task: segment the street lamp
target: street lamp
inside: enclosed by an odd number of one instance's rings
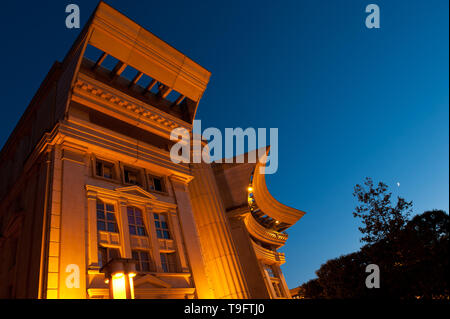
[[[105,283],[109,284],[110,298],[115,299],[134,299],[134,284],[133,279],[136,275],[135,261],[131,259],[117,258],[119,259],[112,259],[105,265],[100,269],[100,272],[105,273]]]

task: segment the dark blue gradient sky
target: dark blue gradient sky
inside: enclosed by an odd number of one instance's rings
[[[212,77],[197,114],[204,127],[279,127],[279,172],[268,177],[268,186],[274,197],[286,204],[306,211],[307,215],[288,231],[290,235],[285,251],[288,261],[283,268],[288,284],[292,288],[315,276],[314,272],[327,260],[360,248],[358,222],[351,216],[355,203],[352,194],[353,186],[367,175],[391,185],[393,192],[413,201],[415,214],[434,208],[448,210],[449,202],[449,83],[448,1],[426,0],[402,1],[393,0],[341,1],[131,1],[109,0],[110,4],[212,72]],[[3,145],[54,61],[62,59],[80,31],[65,29],[65,7],[70,1],[9,1],[1,3],[0,20],[2,35],[1,59],[3,74],[0,87],[1,93],[0,144]],[[377,3],[381,10],[381,30],[370,30],[365,27],[365,6],[371,3]],[[80,6],[82,25],[86,22],[97,1],[72,1]]]

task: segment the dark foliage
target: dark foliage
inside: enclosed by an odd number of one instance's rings
[[[354,215],[363,219],[364,227],[359,228],[364,236],[362,240],[367,243],[359,251],[330,260],[323,264],[316,273],[318,277],[300,286],[300,293],[305,298],[400,298],[404,299],[421,298],[450,299],[449,276],[449,235],[450,219],[448,214],[440,210],[432,210],[416,216],[408,221],[407,217],[410,211],[411,203],[399,197],[396,206],[391,206],[390,197],[385,184],[379,183],[375,189],[371,180],[367,179],[365,183],[366,189],[358,185],[355,188],[355,195],[361,203],[357,208]],[[365,280],[368,275],[365,271],[368,264],[378,264],[380,271],[380,289],[368,289],[365,284]]]
[[[353,195],[357,198],[360,204],[355,208],[354,217],[360,217],[365,227],[358,227],[364,237],[360,240],[369,244],[377,242],[383,239],[389,239],[394,240],[399,231],[405,226],[411,211],[412,202],[408,202],[399,196],[397,199],[397,204],[392,206],[391,198],[392,194],[388,192],[388,186],[381,182],[375,187],[371,178],[366,178],[363,186],[356,184]]]

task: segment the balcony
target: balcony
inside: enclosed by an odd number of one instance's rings
[[[259,245],[253,241],[252,240],[252,244],[256,255],[258,259],[258,260],[262,260],[264,263],[269,264],[276,264],[281,265],[285,263],[286,262],[285,255],[284,253],[281,253],[264,248]]]
[[[244,221],[246,225],[247,229],[251,235],[259,240],[275,246],[280,247],[284,245],[289,235],[274,230],[268,229],[261,225],[251,214],[247,214]]]

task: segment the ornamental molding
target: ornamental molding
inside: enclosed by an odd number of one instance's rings
[[[109,199],[141,204],[142,205],[147,205],[151,206],[154,211],[158,211],[162,210],[170,212],[176,212],[177,205],[175,204],[162,201],[158,200],[155,196],[147,192],[141,188],[137,186],[125,187],[121,187],[113,189],[108,189],[101,187],[93,185],[88,184],[85,186],[87,194],[95,192],[98,197],[108,198]],[[138,190],[138,193],[130,193],[130,191],[135,191]]]
[[[152,126],[156,126],[164,131],[169,132],[178,127],[182,127],[190,130],[192,126],[180,119],[130,96],[118,90],[111,87],[104,83],[91,78],[83,73],[79,73],[78,77],[74,85],[72,99],[78,102],[76,97],[87,99],[93,102],[97,102],[98,106],[106,105],[130,116],[136,120],[139,119]]]

